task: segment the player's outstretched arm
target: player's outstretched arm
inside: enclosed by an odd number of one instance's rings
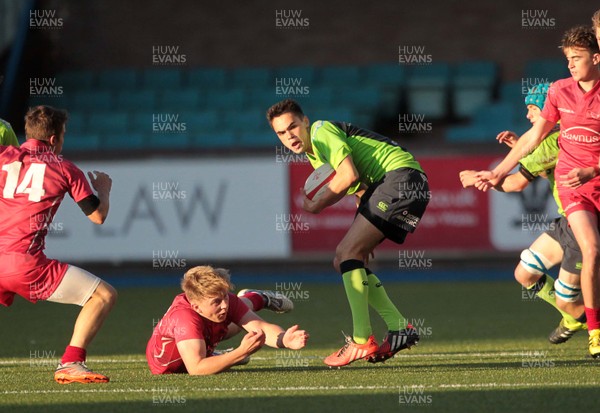
[[[265,337],[263,332],[252,332],[245,335],[240,344],[240,346],[230,352],[226,352],[220,355],[206,357],[206,345],[204,340],[198,339],[183,340],[177,343],[177,347],[188,372],[191,375],[209,375],[219,373],[228,369],[248,356],[259,350],[264,343]]]
[[[310,200],[304,193],[303,209],[308,212],[316,214],[322,211],[323,209],[336,203],[344,197],[349,189],[359,181],[359,174],[354,164],[350,155],[348,155],[340,164],[336,169],[336,174],[329,184],[323,195],[316,200]]]
[[[501,179],[503,178],[518,164],[519,160],[528,154],[539,145],[548,134],[555,124],[541,117],[536,122],[516,143],[500,164],[495,167],[492,171],[481,171],[477,173],[478,182],[474,185],[478,190],[486,191],[498,184]]]
[[[97,171],[92,172],[88,172],[88,176],[93,187],[97,191],[97,195],[100,202],[96,210],[87,217],[95,224],[103,224],[109,212],[109,197],[112,184],[111,178],[105,173]]]
[[[265,336],[265,344],[274,348],[286,348],[296,350],[303,348],[306,344],[309,337],[308,333],[304,330],[300,330],[298,325],[295,325],[285,330],[275,324],[269,323],[260,318],[257,314],[249,310],[240,322],[240,326],[249,331],[263,331]]]

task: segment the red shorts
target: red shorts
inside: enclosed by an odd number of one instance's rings
[[[47,258],[41,251],[33,256],[26,254],[12,253],[0,254],[0,261],[2,264],[0,270],[0,304],[6,306],[10,306],[13,302],[16,293],[29,301],[34,303],[40,300],[44,300],[51,296],[60,284],[68,268],[68,264],[60,262],[56,260]]]
[[[558,186],[558,192],[561,203],[567,217],[574,212],[584,210],[597,215],[600,210],[600,179],[593,179],[580,187],[575,189]]]

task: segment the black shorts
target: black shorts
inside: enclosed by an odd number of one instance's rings
[[[551,230],[544,232],[559,243],[564,253],[561,267],[567,271],[580,276],[582,261],[582,254],[571,228],[568,224],[567,218],[563,217],[559,217],[554,220],[551,226]]]
[[[363,216],[384,234],[386,238],[399,244],[403,243],[408,232],[413,233],[425,211],[431,197],[426,174],[411,168],[400,168],[386,173],[381,180],[369,186],[362,198],[356,213]]]

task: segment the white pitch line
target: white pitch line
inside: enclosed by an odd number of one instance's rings
[[[480,353],[414,353],[410,354],[406,353],[400,353],[394,358],[442,358],[446,359],[457,358],[484,358],[507,357],[520,357],[527,356],[531,352],[524,350],[520,351]],[[0,365],[9,365],[38,364],[46,361],[50,362],[58,359],[34,358],[32,359],[0,360]],[[87,363],[145,363],[147,359],[116,359],[88,358]],[[250,359],[260,361],[267,361],[280,359],[283,357],[273,356],[269,357],[259,356],[252,356]],[[297,359],[322,359],[322,356],[312,355],[302,355]]]
[[[417,388],[425,390],[460,389],[518,388],[534,388],[570,386],[575,387],[595,387],[600,386],[600,382],[593,382],[585,383],[579,382],[525,383],[493,383],[455,384],[424,385],[422,386],[417,385],[377,386],[299,386],[277,387],[243,387],[221,388],[197,388],[185,394],[216,392],[281,392],[304,391],[346,391],[369,390],[396,390],[400,391],[404,388]],[[172,391],[179,393],[181,392],[174,387],[159,387],[152,389],[144,389],[140,388],[132,389],[87,389],[41,390],[8,390],[0,391],[1,395],[48,394],[89,393],[96,393],[100,394],[109,393],[138,393],[163,394]]]

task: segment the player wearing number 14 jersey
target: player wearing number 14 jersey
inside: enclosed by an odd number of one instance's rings
[[[111,178],[102,172],[89,173],[91,182],[98,195],[95,195],[81,170],[60,155],[64,140],[67,113],[47,106],[39,106],[29,110],[25,118],[25,129],[27,140],[20,148],[9,146],[0,146],[0,280],[0,304],[10,307],[16,293],[32,303],[41,300],[83,306],[76,321],[73,334],[54,376],[56,381],[62,384],[74,382],[87,383],[108,382],[108,377],[91,371],[85,365],[86,349],[107,316],[116,299],[116,291],[110,285],[84,270],[46,257],[44,253],[45,237],[55,214],[65,194],[69,194],[91,221],[102,225],[108,213]]]

